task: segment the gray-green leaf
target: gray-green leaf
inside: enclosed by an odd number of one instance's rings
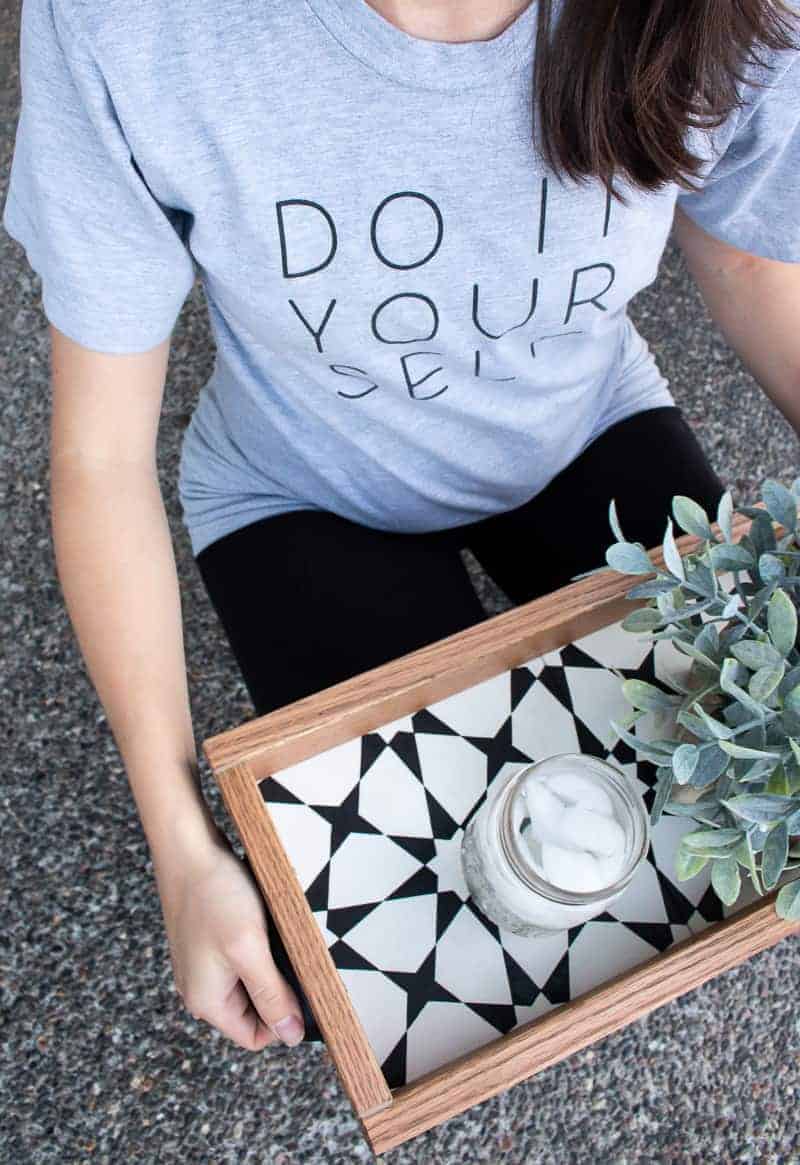
[[[797,506],[795,497],[783,484],[774,479],[766,479],[762,486],[762,498],[771,517],[789,531],[793,531],[797,524]]]
[[[765,888],[770,889],[777,883],[786,864],[788,855],[788,830],[786,821],[780,821],[769,833],[762,852],[762,875]]]
[[[758,572],[765,583],[773,583],[781,581],[785,576],[785,570],[782,561],[775,555],[766,551],[760,555],[758,562]]]
[[[744,831],[740,829],[726,828],[707,829],[690,832],[683,836],[680,844],[692,853],[727,856],[726,851],[738,845],[744,835]]]
[[[726,657],[720,670],[719,684],[722,690],[735,697],[737,701],[756,716],[764,718],[765,708],[757,702],[742,688],[738,684],[734,678],[738,674],[737,670],[741,665],[733,657]]]
[[[776,911],[779,916],[790,921],[800,921],[800,878],[796,878],[782,887],[779,891],[776,900]]]
[[[704,788],[716,781],[726,770],[731,762],[729,756],[717,746],[699,750],[699,760],[690,780],[690,785],[694,788]]]
[[[687,729],[696,737],[700,740],[705,741],[716,739],[716,734],[709,730],[701,719],[685,709],[680,709],[676,716],[676,721]]]
[[[672,579],[667,580],[655,578],[651,580],[646,580],[640,583],[636,584],[626,592],[626,596],[631,599],[646,598],[651,598],[663,593],[667,593],[673,589],[675,584]]]
[[[675,858],[675,873],[678,881],[684,881],[694,876],[702,870],[709,860],[709,855],[695,854],[679,846]]]
[[[609,723],[614,732],[634,749],[640,756],[653,761],[657,764],[661,765],[671,760],[671,755],[651,746],[647,741],[641,740],[623,727],[616,721],[612,719]]]
[[[677,650],[681,651],[695,659],[711,672],[720,672],[720,666],[712,659],[707,656],[692,643],[676,637],[674,644]]]
[[[666,769],[664,770],[659,770],[660,776],[656,791],[656,795],[651,808],[650,817],[651,826],[655,826],[660,819],[665,805],[670,795],[673,785],[673,775],[671,770]]]
[[[731,543],[733,540],[732,523],[733,505],[732,495],[730,491],[726,490],[720,499],[718,505],[716,520],[727,542]]]
[[[754,671],[766,667],[780,667],[783,671],[783,658],[781,653],[768,641],[741,640],[731,646],[730,651],[733,656],[747,667]]]
[[[649,606],[643,606],[628,613],[622,621],[621,625],[624,630],[635,632],[647,632],[662,624],[662,617],[659,611]]]
[[[676,521],[683,530],[706,540],[713,540],[713,534],[711,530],[707,513],[697,502],[685,495],[675,495],[672,502],[672,510]]]
[[[755,860],[755,855],[752,846],[749,834],[746,834],[742,841],[735,849],[734,855],[740,863],[749,871],[754,889],[759,894],[763,893],[758,872]]]
[[[747,612],[751,620],[755,620],[756,617],[767,604],[771,596],[774,592],[772,584],[768,583],[753,595],[748,597]]]
[[[728,739],[734,736],[738,730],[734,727],[730,727],[723,724],[708,714],[699,702],[695,701],[692,706],[703,723],[714,737],[718,739]],[[675,717],[680,720],[680,716]]]
[[[680,784],[686,784],[690,780],[699,760],[699,754],[697,746],[690,743],[683,743],[672,753],[672,766],[676,781]]]
[[[606,550],[606,560],[609,566],[622,573],[637,574],[645,574],[654,572],[655,568],[643,547],[637,543],[616,542]]]
[[[784,710],[800,715],[800,683],[784,695],[783,704]]]
[[[718,543],[710,547],[711,558],[715,569],[726,571],[736,571],[750,568],[755,566],[755,560],[752,554],[744,547],[738,544]]]
[[[764,703],[778,686],[784,674],[783,668],[764,666],[753,673],[748,685],[748,690],[751,696],[760,703]]]
[[[720,650],[720,645],[719,634],[714,623],[708,621],[697,635],[694,641],[695,647],[706,654],[709,658],[716,660]]]
[[[738,897],[741,889],[741,881],[738,864],[734,855],[716,859],[712,862],[711,879],[713,889],[722,902],[727,905],[733,905]]]
[[[784,657],[788,655],[794,645],[797,636],[798,622],[796,609],[790,597],[782,588],[777,588],[772,595],[767,606],[767,625],[770,638],[776,650]]]
[[[800,768],[800,743],[792,737],[788,737],[789,743],[796,763]]]
[[[733,594],[724,605],[721,612],[722,618],[729,618],[738,610],[741,605],[741,600],[738,594]]]
[[[698,591],[704,596],[714,599],[718,597],[719,589],[715,573],[706,565],[698,560],[692,569],[687,569],[686,585]]]
[[[734,855],[740,863],[740,864],[749,869],[751,868],[751,863],[752,853],[748,851],[747,840],[746,834],[734,851]]]
[[[672,520],[668,517],[663,543],[663,555],[665,564],[672,574],[682,581],[685,580],[685,569],[682,558],[676,546],[672,524]]]
[[[800,801],[795,797],[795,802],[798,807],[786,820],[787,829],[790,837],[794,836],[800,829]]]
[[[746,759],[761,758],[779,760],[780,754],[766,750],[754,749],[739,745],[729,740],[719,740],[719,747],[730,755],[737,758]]]
[[[611,526],[613,534],[619,543],[626,543],[627,541],[622,533],[616,509],[615,499],[612,498],[609,505],[609,522]]]
[[[646,711],[673,710],[680,706],[682,698],[665,692],[656,686],[645,681],[634,678],[630,678],[623,681],[621,686],[624,696],[634,707]]]
[[[741,794],[721,802],[733,813],[744,820],[762,825],[769,825],[790,815],[798,805],[797,799],[773,794]]]
[[[773,551],[777,549],[777,541],[773,521],[767,511],[762,509],[760,513],[754,518],[746,535],[742,536],[742,542],[758,556],[765,551]]]

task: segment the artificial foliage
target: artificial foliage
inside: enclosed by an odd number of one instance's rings
[[[616,540],[606,551],[607,565],[619,573],[650,576],[627,591],[628,599],[644,600],[622,620],[622,628],[653,640],[667,639],[692,662],[686,679],[671,678],[664,688],[638,679],[621,679],[622,692],[632,707],[622,724],[612,721],[614,731],[657,768],[656,796],[651,809],[652,825],[665,813],[691,817],[698,827],[682,837],[676,856],[676,876],[685,881],[711,863],[711,884],[722,901],[731,906],[739,897],[742,876],[750,878],[757,895],[771,891],[787,871],[800,869],[800,650],[798,646],[798,607],[800,603],[800,532],[798,528],[799,476],[789,488],[771,478],[762,483],[760,506],[735,506],[729,490],[719,501],[714,528],[705,510],[688,496],[674,495],[662,546],[664,568],[655,568],[643,545],[624,539],[613,498],[609,507],[609,521]],[[779,916],[800,920],[800,876],[782,883],[775,901]],[[669,738],[644,740],[630,730],[649,711],[675,727]],[[695,549],[682,555],[676,547],[673,519],[681,531],[701,539]],[[734,541],[732,522],[734,510],[752,519],[747,532]]]

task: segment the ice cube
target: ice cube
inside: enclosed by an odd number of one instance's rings
[[[565,769],[553,774],[546,779],[547,786],[561,800],[569,804],[578,804],[582,807],[610,817],[614,817],[614,806],[610,796],[597,780],[585,774]]]
[[[619,878],[622,874],[625,864],[625,856],[623,852],[606,857],[595,856],[595,860],[603,880],[604,887],[613,885]]]
[[[556,843],[566,848],[591,852],[592,854],[605,857],[624,852],[625,844],[625,833],[615,818],[589,811],[578,806],[568,806],[563,812],[558,820],[558,837],[554,839]]]
[[[546,785],[537,779],[531,779],[524,782],[521,790],[526,801],[531,821],[530,827],[525,832],[537,841],[557,841],[559,836],[559,821],[565,810],[565,805]]]
[[[587,892],[601,889],[607,884],[594,856],[588,853],[566,849],[550,843],[543,843],[542,848],[542,860],[545,877],[556,887],[577,892]]]

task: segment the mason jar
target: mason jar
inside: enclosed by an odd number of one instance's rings
[[[634,780],[614,764],[581,753],[559,753],[521,768],[491,782],[484,801],[468,822],[461,845],[462,869],[469,891],[479,909],[502,928],[520,935],[544,935],[567,929],[595,917],[624,892],[647,854],[650,842],[650,818],[641,793]]]

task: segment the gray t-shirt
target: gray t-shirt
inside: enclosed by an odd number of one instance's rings
[[[690,143],[705,159],[703,190],[689,194],[674,184],[648,194],[618,180],[627,208],[608,198],[601,182],[574,183],[549,171],[531,143],[531,70],[535,46],[536,0],[493,40],[451,44],[406,35],[362,0],[177,0],[24,0],[21,45],[22,106],[3,223],[42,280],[42,309],[57,328],[88,348],[115,354],[144,351],[168,337],[197,272],[203,282],[217,349],[213,373],[202,389],[182,446],[179,491],[193,551],[262,516],[300,508],[327,509],[374,528],[413,532],[459,525],[524,503],[606,428],[629,414],[675,401],[649,349],[625,312],[629,299],[655,279],[677,202],[708,232],[759,256],[800,263],[800,52],[767,53],[765,67],[749,66],[743,106],[714,131],[691,130]]]

